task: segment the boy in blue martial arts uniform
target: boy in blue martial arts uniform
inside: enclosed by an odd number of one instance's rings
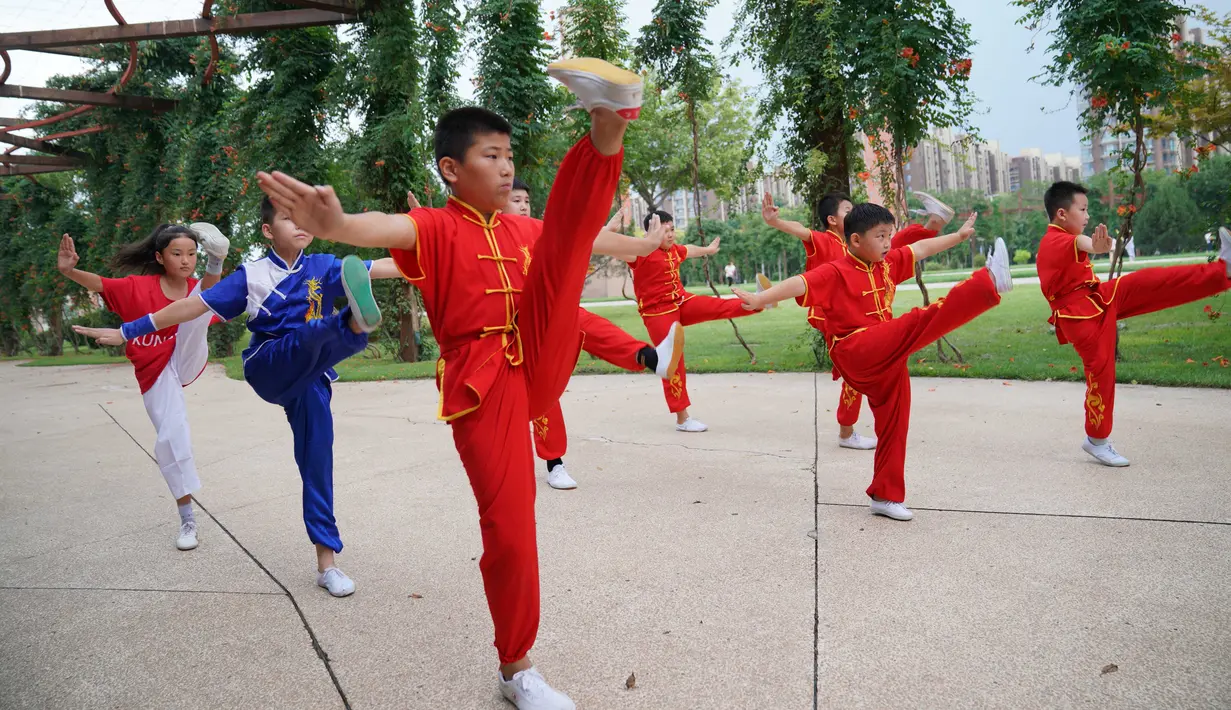
[[[176,302],[152,315],[124,324],[121,329],[76,328],[104,344],[114,344],[190,320],[210,310],[225,321],[248,313],[247,327],[252,333],[249,347],[242,354],[245,379],[262,399],[283,407],[294,436],[294,454],[303,483],[303,516],[310,540],[315,544],[318,558],[318,584],[337,597],[354,593],[354,582],[335,566],[335,554],[343,549],[333,513],[333,424],[330,406],[332,381],[338,378],[332,366],[367,347],[368,334],[379,325],[381,316],[371,289],[370,279],[401,277],[389,257],[371,263],[350,255],[341,260],[334,255],[302,253],[314,239],[265,199],[261,202],[262,232],[273,244],[265,258],[244,264],[208,291]],[[334,314],[333,301],[345,295],[350,305]]]

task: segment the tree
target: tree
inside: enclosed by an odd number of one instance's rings
[[[1231,182],[1231,156],[1217,155],[1202,161],[1199,172],[1189,175],[1187,181],[1188,192],[1201,214],[1203,231],[1212,231],[1225,224],[1231,223],[1231,190],[1227,190]]]
[[[424,26],[432,32],[427,33],[426,71],[423,90],[424,112],[427,122],[425,135],[430,136],[437,117],[459,105],[460,101],[454,86],[459,75],[458,65],[462,34],[461,15],[458,9],[456,0],[424,0]]]
[[[814,225],[821,196],[830,191],[849,191],[852,160],[857,153],[844,80],[848,57],[843,54],[842,37],[847,28],[841,2],[798,2],[787,0],[741,0],[733,31],[723,44],[729,49],[735,48],[735,59],[749,61],[764,74],[766,93],[761,102],[757,143],[763,150],[780,127],[785,131],[783,150],[795,173],[796,188],[809,200]],[[853,6],[854,17],[863,17],[863,11]]]
[[[1231,152],[1231,13],[1220,16],[1201,6],[1196,6],[1193,13],[1205,27],[1207,39],[1200,59],[1209,72],[1188,84],[1190,93],[1187,102],[1172,103],[1154,119],[1154,130],[1162,134],[1175,132],[1194,136],[1200,157],[1209,156],[1216,148]]]
[[[967,84],[972,64],[969,55],[972,44],[969,23],[962,21],[945,0],[861,0],[865,20],[853,23],[842,39],[845,54],[851,58],[846,84],[851,101],[850,118],[858,124],[874,152],[881,193],[902,224],[907,221],[905,167],[910,151],[926,137],[930,128],[963,128],[968,135],[974,134],[967,122],[974,104]],[[923,265],[915,264],[916,278],[925,306],[931,301],[923,278]],[[943,347],[947,344],[959,362],[963,356],[945,336],[937,342],[939,358],[948,360]],[[973,239],[970,248],[973,262],[978,247]]]
[[[551,141],[556,117],[562,108],[561,95],[553,90],[545,74],[550,48],[547,40],[551,37],[541,26],[538,0],[483,0],[471,10],[470,20],[479,41],[475,83],[480,104],[506,118],[513,127],[512,144],[520,176],[530,187],[533,194],[547,194],[558,162]]]
[[[405,211],[407,188],[419,191],[430,182],[431,149],[424,137],[429,120],[424,117],[421,97],[424,75],[417,51],[425,39],[440,53],[449,42],[443,35],[457,31],[452,26],[442,28],[429,19],[424,30],[416,20],[411,0],[385,0],[363,15],[355,47],[357,68],[354,77],[364,118],[363,132],[352,140],[351,153],[355,162],[354,181],[364,206],[391,212]],[[417,295],[410,283],[401,281],[381,286],[395,318],[388,318],[382,334],[398,338],[398,357],[407,363],[419,360],[420,314]],[[432,101],[438,105],[450,100],[447,88],[436,86]],[[447,74],[449,69],[442,55],[433,56],[437,73]],[[436,8],[438,14],[448,15],[446,8]],[[374,250],[368,257],[377,259],[381,254]],[[436,75],[431,79],[438,82],[444,77]]]
[[[693,163],[686,148],[691,142],[686,104],[675,94],[665,92],[653,75],[648,75],[641,116],[631,124],[625,142],[624,173],[629,180],[631,189],[639,195],[651,209],[657,209],[670,194],[692,185]],[[720,82],[713,90],[713,99],[697,102],[696,111],[699,124],[700,152],[697,180],[702,188],[712,189],[723,199],[732,197],[746,173],[746,145],[752,134],[752,117],[746,92],[740,84],[733,82]]]
[[[715,58],[710,50],[710,41],[703,35],[705,16],[718,0],[658,0],[652,21],[643,27],[636,49],[638,60],[654,68],[666,89],[675,92],[685,106],[685,112],[691,132],[691,178],[696,214],[697,235],[703,245],[708,243],[703,230],[701,211],[700,167],[701,121],[697,111],[698,102],[710,99],[720,79]],[[755,354],[743,339],[734,320],[729,320],[737,338],[748,352],[751,361],[755,363]],[[705,278],[714,294],[719,295],[711,277],[709,259],[707,255],[703,260]]]
[[[1081,126],[1094,137],[1109,127],[1112,135],[1133,135],[1135,143],[1118,156],[1112,187],[1118,196],[1117,215],[1121,217],[1117,245],[1112,256],[1111,275],[1120,274],[1125,248],[1134,235],[1134,217],[1142,208],[1146,190],[1144,175],[1147,156],[1145,139],[1160,114],[1190,106],[1196,98],[1193,82],[1206,73],[1200,62],[1209,55],[1211,50],[1182,40],[1177,23],[1188,11],[1183,5],[1167,0],[1015,0],[1013,4],[1026,9],[1019,22],[1036,31],[1051,23],[1050,63],[1036,79],[1047,85],[1062,86],[1071,83],[1081,88],[1085,102],[1081,115]]]
[[[1137,217],[1138,236],[1135,244],[1137,251],[1144,253],[1175,253],[1187,250],[1200,250],[1203,245],[1204,223],[1199,209],[1177,176],[1160,174],[1161,180],[1154,184],[1149,185],[1147,198]]]

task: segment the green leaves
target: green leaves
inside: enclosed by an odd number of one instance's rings
[[[545,73],[551,48],[547,41],[548,34],[541,25],[538,0],[481,0],[471,11],[468,20],[478,47],[478,59],[474,81],[479,103],[505,117],[513,127],[512,143],[519,176],[529,184],[533,194],[546,195],[554,175],[557,161],[564,150],[553,149],[552,136],[556,118],[565,107],[566,91],[554,89]]]
[[[710,49],[711,44],[704,36],[705,19],[709,9],[716,5],[717,0],[660,0],[654,9],[651,22],[643,26],[636,50],[637,60],[654,68],[663,83],[686,100],[690,97],[698,101],[707,99],[719,74],[715,57]]]

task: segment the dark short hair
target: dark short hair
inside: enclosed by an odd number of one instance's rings
[[[274,221],[276,213],[276,209],[268,196],[263,196],[260,205],[261,224],[266,225],[272,225]]]
[[[1061,209],[1070,209],[1077,194],[1088,194],[1088,189],[1080,184],[1067,181],[1059,181],[1052,184],[1046,191],[1044,195],[1044,204],[1049,220],[1054,219],[1057,212]]]
[[[662,210],[653,210],[646,215],[643,220],[643,229],[648,230],[650,225],[650,220],[656,214],[659,218],[661,223],[665,224],[673,222],[673,216],[669,213]]]
[[[854,206],[845,218],[845,232],[848,239],[853,234],[862,234],[874,227],[885,224],[894,225],[895,221],[893,214],[883,206],[873,203],[862,203]]]
[[[446,113],[438,120],[434,132],[434,147],[435,163],[439,173],[439,164],[443,158],[448,157],[460,162],[464,160],[465,153],[481,135],[494,134],[512,135],[512,128],[508,121],[495,112],[476,106],[455,109]]]
[[[837,215],[842,202],[851,202],[850,196],[844,193],[838,192],[831,192],[822,196],[818,204],[817,212],[821,225],[828,230],[828,217]]]
[[[514,178],[512,186],[512,190],[518,190],[525,191],[528,196],[531,192],[530,187],[523,181],[519,178],[515,177]]]

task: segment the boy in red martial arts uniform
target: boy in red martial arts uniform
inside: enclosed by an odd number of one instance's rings
[[[670,379],[674,374],[682,357],[684,332],[683,327],[673,327],[657,346],[638,341],[611,322],[583,308],[579,308],[578,316],[582,350],[613,365],[634,372],[645,370],[654,371],[661,379]],[[567,450],[567,431],[559,402],[532,423],[536,456],[546,463],[548,484],[552,489],[571,490],[578,486],[565,467],[563,457]],[[526,217],[531,217],[530,191],[527,184],[515,177],[505,212]],[[646,247],[639,254],[651,253],[661,241],[661,226],[655,221],[642,244]],[[596,244],[600,249],[606,239],[612,238],[625,215],[622,208],[610,220]],[[420,206],[413,193],[407,192],[408,206],[413,210]]]
[[[981,269],[927,308],[916,308],[895,319],[891,310],[897,285],[913,276],[916,261],[953,247],[969,239],[974,232],[974,214],[957,233],[922,240],[907,246],[892,248],[894,216],[882,206],[868,203],[855,206],[845,218],[848,254],[842,258],[822,265],[759,294],[735,291],[748,309],[758,309],[789,298],[796,298],[802,306],[819,307],[825,319],[835,379],[840,377],[866,396],[872,410],[879,444],[875,453],[873,481],[866,493],[872,498],[871,512],[898,520],[911,520],[914,514],[902,504],[905,498],[904,468],[911,399],[908,356],[999,303],[1001,294],[1013,288],[1004,241],[999,239],[986,269]]]
[[[1081,234],[1089,221],[1087,189],[1079,184],[1063,181],[1054,183],[1045,193],[1044,202],[1051,223],[1041,241],[1036,259],[1041,289],[1053,312],[1049,321],[1055,328],[1059,344],[1071,343],[1082,359],[1087,385],[1084,403],[1086,438],[1081,447],[1105,466],[1129,466],[1129,461],[1117,452],[1108,439],[1112,430],[1115,387],[1116,320],[1177,306],[1217,294],[1231,287],[1231,234],[1220,228],[1221,244],[1219,260],[1206,264],[1143,269],[1103,283],[1094,274],[1089,255],[1110,252],[1113,243],[1104,224],[1097,227],[1090,238]]]
[[[637,340],[610,321],[580,307],[578,315],[583,350],[593,356],[629,371],[652,370],[665,380],[671,380],[678,368],[683,351],[684,329],[675,325],[671,328],[656,347]],[[548,412],[532,421],[536,455],[545,462],[548,470],[547,482],[553,489],[574,489],[577,485],[566,470],[562,458],[567,449],[567,430],[558,401]],[[508,213],[531,217],[531,195],[528,185],[515,177],[508,204]],[[662,243],[659,234],[665,227],[654,221],[647,232],[648,244]],[[614,233],[621,225],[625,212],[623,208],[618,210],[606,227],[606,231]],[[652,248],[643,253],[652,253]]]
[[[639,312],[652,341],[663,338],[675,327],[751,315],[738,300],[696,295],[685,291],[680,278],[679,265],[686,259],[702,257],[718,253],[720,240],[716,238],[706,247],[676,244],[672,215],[659,209],[645,216],[643,227],[648,231],[653,219],[657,218],[666,229],[661,247],[649,255],[623,259],[629,263]],[[690,400],[687,392],[685,364],[681,358],[677,372],[662,384],[669,409],[677,418],[677,430],[683,432],[705,432],[708,426],[689,415]]]
[[[766,192],[763,199],[762,216],[767,225],[802,240],[805,251],[805,272],[822,264],[842,258],[847,254],[843,220],[854,206],[847,194],[835,192],[824,195],[818,205],[818,216],[827,231],[819,232],[808,228],[799,222],[782,219],[770,193]],[[858,420],[863,396],[843,380],[836,417],[840,426],[839,445],[844,448],[863,450],[876,449],[877,438],[858,435],[854,427]],[[892,243],[893,248],[906,246],[922,239],[935,237],[954,216],[954,210],[927,193],[914,192],[923,202],[927,221],[925,225],[910,224],[895,234]],[[824,317],[817,308],[809,308],[808,323],[824,335]]]
[[[571,149],[560,166],[542,222],[500,212],[507,203],[514,172],[509,123],[492,112],[473,107],[452,110],[438,121],[434,138],[437,169],[452,192],[446,208],[419,208],[407,214],[344,214],[331,187],[311,187],[280,173],[258,175],[263,190],[295,219],[324,238],[366,247],[387,247],[404,275],[419,287],[442,354],[437,366],[440,417],[451,424],[454,440],[478,504],[484,550],[480,564],[500,662],[498,680],[501,693],[522,710],[572,710],[574,702],[549,686],[527,657],[537,634],[540,609],[538,563],[534,513],[535,484],[529,423],[558,401],[576,363],[579,340],[577,313],[592,250],[609,213],[621,173],[624,131],[641,109],[641,77],[594,59],[572,59],[549,65],[549,74],[566,85],[591,114],[591,133]]]

